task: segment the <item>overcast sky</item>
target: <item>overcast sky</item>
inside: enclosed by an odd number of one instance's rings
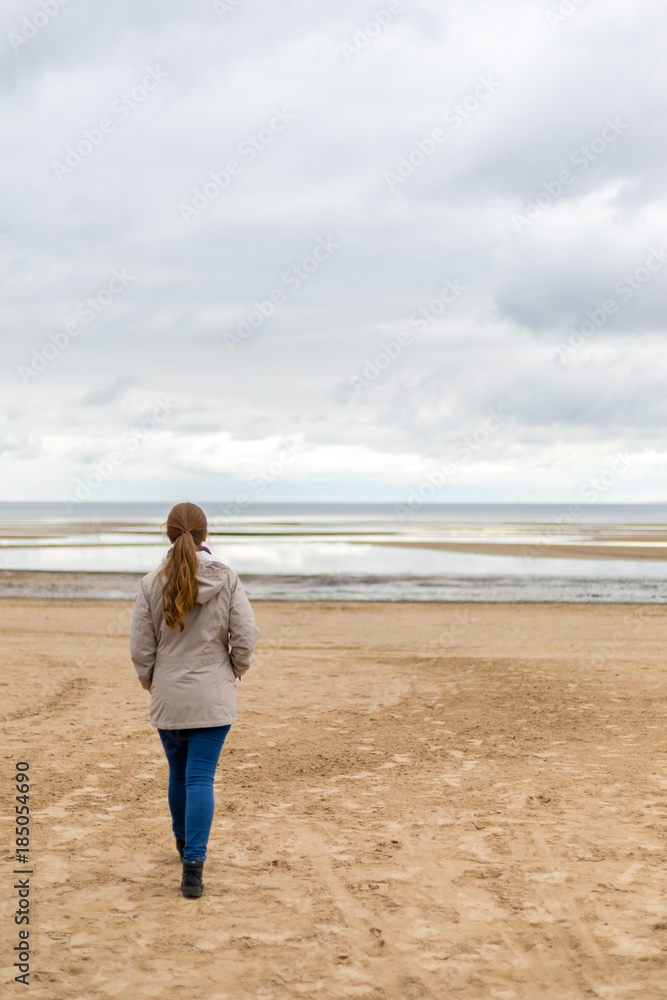
[[[3,174],[0,426],[0,500],[57,500],[78,490],[92,500],[402,500],[419,488],[433,500],[584,501],[596,480],[601,501],[664,499],[667,348],[665,344],[667,267],[665,6],[663,0],[382,0],[320,4],[307,0],[117,0],[113,5],[81,0],[5,0],[1,14]]]

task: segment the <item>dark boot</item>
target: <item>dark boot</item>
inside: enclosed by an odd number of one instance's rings
[[[185,840],[180,839],[176,837],[176,845],[179,856],[182,862],[183,860],[183,855],[185,844]]]
[[[184,896],[191,897],[197,897],[201,896],[203,889],[202,877],[203,861],[191,862],[183,860],[183,872],[181,886],[181,890]]]

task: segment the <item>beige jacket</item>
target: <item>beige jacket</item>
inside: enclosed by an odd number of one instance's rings
[[[151,693],[150,718],[152,726],[162,729],[183,729],[227,725],[236,722],[236,678],[242,676],[249,668],[259,633],[251,607],[237,574],[229,567],[207,552],[198,551],[199,596],[193,610],[184,614],[185,630],[167,627],[162,610],[162,564],[142,579],[135,604],[131,626],[130,655],[140,681]]]

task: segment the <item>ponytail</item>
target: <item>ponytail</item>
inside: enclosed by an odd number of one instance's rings
[[[197,578],[197,546],[202,543],[207,533],[206,517],[200,508],[190,503],[183,503],[175,506],[170,513],[167,522],[167,534],[173,545],[167,554],[163,574],[162,604],[165,621],[169,628],[179,627],[180,633],[185,629],[184,613],[192,610],[199,594],[199,586]]]

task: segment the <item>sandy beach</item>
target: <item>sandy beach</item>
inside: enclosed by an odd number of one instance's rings
[[[570,605],[255,603],[261,636],[254,666],[239,685],[239,721],[230,733],[216,777],[216,809],[201,900],[182,898],[166,799],[167,765],[127,653],[131,601],[5,599],[1,601],[4,871],[2,984],[8,996],[18,991],[8,957],[18,938],[14,924],[13,766],[18,759],[29,761],[31,782],[31,996],[43,1000],[158,997],[216,1000],[292,1000],[296,997],[569,1000],[592,997],[661,1000],[667,995],[667,776],[665,632],[663,607],[635,605]]]

